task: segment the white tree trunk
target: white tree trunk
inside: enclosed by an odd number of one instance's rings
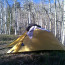
[[[17,18],[16,11],[16,0],[14,0],[14,4],[15,14],[15,35],[17,35],[17,19],[16,16]]]
[[[10,23],[9,28],[9,36],[11,33],[11,11],[10,13],[10,21],[9,25]]]
[[[49,11],[50,23],[49,28],[51,32],[51,21],[52,23],[51,18],[51,1],[49,0]]]
[[[62,40],[63,36],[63,9],[62,9],[61,13],[62,11],[62,22],[61,26],[62,24],[61,31],[61,41],[63,44],[63,38]],[[63,0],[62,5],[64,2]],[[63,4],[62,7],[63,8]]]
[[[62,40],[62,44],[65,45],[65,0],[64,1],[64,6],[63,17],[63,23],[62,28],[63,26],[62,32],[63,30]]]
[[[1,33],[2,35],[3,27],[3,21],[2,12],[2,8],[1,11]]]
[[[5,18],[5,34],[7,34],[7,18],[6,7],[6,0],[4,0],[4,6]]]
[[[29,20],[28,24],[32,23],[31,22],[30,11],[29,12],[28,20],[29,18],[28,22]]]
[[[0,13],[1,19],[0,17],[1,25],[1,29],[0,34],[2,34],[3,28],[3,21],[2,17],[3,19],[2,13],[3,15],[2,11],[3,9],[2,8],[2,4],[0,0],[0,11],[1,15]]]
[[[19,31],[19,18],[20,20],[19,15],[19,11],[18,9],[16,14],[17,22],[17,31]]]
[[[57,15],[56,6],[56,0],[54,0],[55,10],[55,37],[57,33],[56,25],[57,23],[56,24],[57,19]]]

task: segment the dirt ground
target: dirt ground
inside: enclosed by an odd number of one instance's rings
[[[27,52],[27,53],[18,53],[18,54],[6,54],[7,51],[10,49],[11,49],[6,47],[7,45],[11,43],[13,39],[15,39],[15,38],[13,38],[14,36],[10,36],[9,35],[8,36],[6,35],[6,36],[3,35],[4,36],[0,35],[0,65],[65,65],[65,51],[39,51],[39,52]],[[17,37],[16,38],[17,38]],[[11,41],[11,42],[10,42]]]
[[[7,44],[0,44],[0,65],[65,65],[65,52],[63,51],[44,51],[36,52],[26,53],[12,54],[6,54],[6,52],[7,52],[9,48],[3,48],[8,45]]]

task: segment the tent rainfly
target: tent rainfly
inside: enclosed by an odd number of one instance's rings
[[[20,36],[17,40],[16,40],[9,45],[10,46],[14,45],[7,53],[30,52],[30,51],[39,51],[39,50],[65,50],[64,46],[61,44],[50,31],[44,29],[41,29],[41,28],[36,28],[34,30],[32,33],[29,31],[29,32],[25,32],[24,34]],[[30,35],[29,33],[31,33]],[[31,37],[31,36],[33,36]],[[31,31],[32,31],[32,30]],[[28,34],[29,34],[29,35]]]

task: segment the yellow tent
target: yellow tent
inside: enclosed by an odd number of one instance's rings
[[[15,44],[13,48],[11,48],[7,53],[26,52],[26,51],[38,51],[38,50],[65,50],[64,46],[55,37],[52,33],[45,30],[36,29],[34,30],[32,39],[29,38],[29,36],[26,36],[26,34],[27,32],[23,34],[23,35],[19,37],[17,40],[10,44],[9,46],[13,45],[13,44]],[[22,45],[22,41],[24,45]],[[26,36],[26,37],[25,37]],[[23,39],[24,39],[24,40]],[[23,40],[23,41],[22,40]]]

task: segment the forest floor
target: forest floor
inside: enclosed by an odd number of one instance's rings
[[[15,37],[15,39],[19,36],[7,36],[9,35],[4,36],[6,35],[2,36],[4,35],[0,36],[0,65],[65,65],[65,51],[43,51],[37,52],[25,53],[21,53],[17,54],[19,53],[15,54],[6,54],[6,52],[11,48],[6,48],[7,45],[11,43],[14,39],[13,37]]]

